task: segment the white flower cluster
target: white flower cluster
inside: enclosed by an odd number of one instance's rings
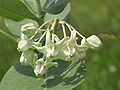
[[[97,36],[93,35],[89,36],[91,37],[86,38],[83,36],[69,24],[64,21],[58,21],[56,24],[56,20],[52,20],[54,21],[50,21],[46,22],[38,28],[35,27],[33,23],[29,23],[22,26],[21,29],[22,33],[21,34],[21,39],[18,44],[18,50],[23,52],[20,58],[20,62],[25,65],[31,65],[34,69],[34,74],[35,72],[36,76],[38,75],[42,75],[46,72],[47,68],[53,66],[57,66],[57,63],[55,62],[53,62],[53,60],[58,59],[67,60],[65,61],[72,60],[71,58],[81,59],[86,56],[86,51],[89,47],[90,48],[94,49],[98,47],[102,44],[100,40]],[[55,33],[55,26],[59,26],[57,25],[61,25],[62,29],[63,37],[64,38],[60,39],[60,36]],[[67,35],[66,31],[66,27],[69,29],[70,35]],[[42,53],[43,54],[42,58],[39,58],[38,52]],[[33,38],[38,34],[42,34],[36,39]],[[78,40],[79,42],[78,38],[80,38],[80,36],[82,40],[81,40],[80,44],[79,44]],[[45,29],[42,29],[46,26],[49,26]]]

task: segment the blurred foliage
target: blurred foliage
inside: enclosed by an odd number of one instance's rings
[[[94,34],[98,35],[101,39],[103,43],[103,47],[99,50],[94,51],[90,50],[88,50],[86,59],[86,63],[87,73],[85,81],[81,85],[76,88],[76,90],[120,90],[120,67],[119,63],[120,63],[119,59],[120,57],[119,53],[120,47],[120,11],[119,13],[120,4],[119,0],[71,0],[72,9],[71,18],[71,22],[79,31],[80,32],[84,35],[89,36],[92,34]],[[10,66],[16,62],[17,59],[18,61],[19,54],[16,49],[17,45],[17,44],[6,37],[0,33],[0,78],[1,80],[3,76]],[[9,32],[5,26],[2,18],[0,18],[0,27],[3,31],[4,30],[9,33]]]
[[[83,34],[87,36],[94,34],[98,35],[101,39],[103,43],[103,47],[95,52],[91,50],[88,51],[86,59],[86,63],[87,73],[86,77],[85,82],[80,85],[76,90],[120,90],[120,64],[119,66],[120,60],[119,62],[120,56],[119,57],[120,50],[120,11],[119,13],[120,4],[119,0],[75,0],[71,2],[72,6],[72,14],[71,19],[72,17],[72,21],[71,23]]]

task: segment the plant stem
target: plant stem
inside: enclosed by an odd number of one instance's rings
[[[62,26],[64,37],[66,37],[66,33],[64,24],[61,24]]]
[[[53,23],[50,29],[54,31],[56,28],[59,22],[59,20],[58,19],[54,19]]]
[[[36,20],[40,26],[43,22],[44,24],[44,19],[46,12],[43,12],[41,9],[41,5],[40,0],[35,0],[37,8],[37,13],[36,17],[38,17],[38,19]]]
[[[46,32],[44,32],[42,36],[39,38],[38,43],[40,43],[40,42],[43,38],[45,36]]]
[[[41,29],[47,24],[53,21],[51,20],[44,22],[38,29],[38,31]]]
[[[1,33],[9,38],[14,41],[17,42],[17,39],[12,36],[9,34],[0,29],[0,31]]]
[[[42,11],[41,12],[41,7],[40,0],[36,0],[36,4],[38,12],[37,10],[37,17],[40,18]]]

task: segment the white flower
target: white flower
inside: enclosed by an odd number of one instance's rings
[[[24,51],[21,56],[20,59],[20,63],[24,64],[25,65],[30,65],[34,67],[34,65],[38,57],[36,53],[35,52],[31,50],[26,50],[28,51]]]
[[[61,40],[55,35],[52,33],[53,35],[53,37],[51,38],[51,34],[49,30],[48,30],[46,34],[46,39],[45,46],[37,47],[39,46],[34,45],[35,48],[39,51],[46,55],[46,57],[55,56],[58,54],[60,53],[58,52],[60,52],[62,48],[65,44],[69,38],[67,37],[66,37]],[[54,40],[57,42],[55,43],[53,42],[55,41],[53,41]],[[52,41],[52,39],[52,38],[54,39]]]
[[[82,48],[82,46],[81,45],[78,45],[76,39],[77,39],[76,34],[77,33],[76,30],[71,31],[71,35],[67,43],[66,43],[66,45],[63,47],[63,49],[62,48],[63,52],[66,55],[66,60],[69,60],[71,58],[71,56],[75,56],[76,57],[77,56],[78,59],[81,56],[79,55],[80,53],[79,52],[83,49],[85,48]],[[78,56],[77,55],[78,55]],[[78,57],[79,56],[79,57]]]
[[[34,46],[36,49],[44,54],[48,57],[53,56],[54,59],[57,59],[66,58],[62,56],[64,55],[61,55],[61,52],[63,51],[61,51],[64,46],[67,42],[67,40],[70,38],[66,37],[61,40],[55,43],[51,42],[53,41],[49,42],[49,45],[47,45],[39,47],[35,45]]]
[[[53,58],[56,59],[65,59],[66,57],[67,56],[63,54],[63,48],[69,39],[69,37],[66,37],[56,43],[55,44],[55,49],[53,54]]]
[[[69,37],[66,37],[56,43],[55,44],[55,50],[54,55],[58,55],[61,51],[61,50],[67,42],[69,39]]]
[[[77,45],[76,43],[76,51],[75,55],[81,59],[84,57],[85,57],[86,53],[86,50],[89,48],[96,49],[94,48],[100,47],[101,43],[102,44],[100,40],[97,36],[93,35],[87,38],[88,39],[84,38],[81,40],[81,45]]]
[[[68,56],[68,57],[73,55],[75,53],[76,49],[75,50],[76,37],[76,31],[74,29],[72,32],[71,30],[71,34],[70,38],[66,44],[63,49],[63,53],[67,56]]]
[[[37,75],[35,76],[42,75],[45,73],[45,63],[43,58],[41,58],[37,60],[36,65],[34,69],[34,73]]]
[[[35,45],[33,45],[36,49],[44,54],[48,57],[52,56],[53,52],[54,54],[55,45],[51,38],[51,35],[50,30],[47,30],[46,35],[46,40],[45,38],[46,42],[45,40],[45,46],[41,46],[39,47]]]
[[[94,35],[91,35],[91,36],[86,39],[86,40],[88,43],[90,48],[94,49],[99,47],[103,44],[102,43],[98,37]]]

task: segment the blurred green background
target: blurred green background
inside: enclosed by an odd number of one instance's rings
[[[120,44],[120,1],[118,0],[71,0],[72,13],[71,14],[71,22],[74,27],[79,30],[82,34],[86,36],[86,37],[92,35],[90,34],[95,34],[99,36],[101,39],[103,43],[103,47],[99,50],[93,51],[95,50],[88,50],[87,52],[86,63],[87,73],[85,81],[79,86],[78,86],[76,90],[120,90]],[[0,33],[0,81],[7,70],[8,70],[10,66],[16,62],[17,59],[18,61],[20,54],[16,49],[17,47],[17,43],[16,43],[10,39]],[[3,18],[1,16],[0,18],[0,28],[8,33],[9,33],[8,29],[5,27]]]

